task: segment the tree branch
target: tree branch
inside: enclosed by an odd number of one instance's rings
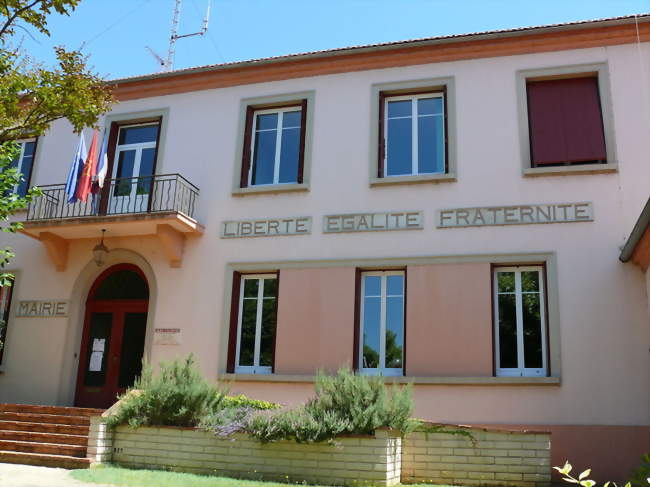
[[[4,35],[10,26],[20,14],[32,8],[37,4],[42,2],[44,0],[34,0],[32,3],[27,5],[22,8],[18,9],[10,16],[9,11],[5,4],[8,19],[5,23],[0,30],[0,38]]]

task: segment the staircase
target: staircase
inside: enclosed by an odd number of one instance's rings
[[[0,404],[0,462],[35,465],[73,469],[88,468],[90,461],[86,456],[90,416],[100,415],[104,410],[98,409],[11,404]]]

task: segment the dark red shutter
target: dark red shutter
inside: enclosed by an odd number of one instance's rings
[[[228,346],[227,367],[227,373],[234,373],[235,369],[236,350],[237,342],[237,334],[238,318],[240,294],[241,282],[241,273],[236,271],[233,274],[233,279],[230,312],[230,325]]]
[[[306,99],[303,99],[301,103],[301,129],[300,136],[299,157],[299,161],[297,179],[297,184],[302,184],[304,179],[304,168],[305,148],[306,130],[307,110],[308,108]]]
[[[361,270],[357,268],[355,271],[355,298],[354,321],[353,354],[353,361],[352,368],[355,372],[359,370],[359,361],[360,363],[359,351],[361,327],[360,318],[361,298],[361,283],[362,275]]]
[[[606,161],[606,153],[604,133],[597,78],[592,77],[537,81],[528,81],[527,87],[531,156],[533,166],[537,165],[595,161]]]
[[[386,95],[383,93],[379,93],[379,105],[378,116],[379,120],[378,127],[378,170],[377,177],[380,178],[384,177],[385,148],[386,147],[385,132],[384,126],[385,122],[384,120],[385,114],[385,103]]]
[[[254,111],[253,107],[249,106],[246,111],[245,129],[243,140],[242,165],[240,179],[240,187],[244,188],[248,186],[248,179],[251,161],[251,143],[253,135],[252,131]]]

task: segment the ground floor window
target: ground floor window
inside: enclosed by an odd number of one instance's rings
[[[264,274],[262,275],[242,275],[240,282],[237,333],[236,364],[235,373],[272,373],[277,312],[278,280],[277,274]]]
[[[402,375],[404,358],[404,333],[405,275],[404,271],[374,271],[361,273],[360,334],[359,347],[359,369],[362,373],[382,375]]]
[[[548,368],[547,361],[547,329],[545,311],[545,279],[543,266],[516,266],[512,267],[494,267],[494,307],[496,376],[546,376]]]
[[[13,289],[13,279],[0,288],[0,366],[3,362],[3,358],[6,341],[7,328],[9,322],[10,308]]]

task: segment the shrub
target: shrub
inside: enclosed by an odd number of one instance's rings
[[[204,379],[194,363],[193,355],[189,355],[186,359],[160,363],[160,372],[154,375],[150,364],[144,364],[142,373],[132,388],[119,398],[123,401],[116,413],[107,419],[107,424],[111,427],[123,424],[128,424],[133,427],[146,426],[167,426],[190,427],[197,426],[204,417],[219,409],[225,395],[220,388]]]
[[[269,410],[281,408],[281,405],[265,401],[250,398],[242,394],[235,396],[225,396],[222,403],[221,403],[224,408],[249,408],[255,410]]]
[[[395,385],[389,393],[381,378],[355,375],[348,369],[342,369],[334,376],[329,376],[319,373],[316,379],[315,396],[303,406],[292,410],[285,410],[273,413],[253,415],[245,429],[250,434],[263,442],[275,441],[282,439],[293,439],[298,442],[309,442],[331,440],[339,434],[373,434],[376,429],[382,427],[392,428],[404,434],[411,432],[419,426],[420,422],[411,418],[413,409],[412,390],[410,384],[400,389]]]
[[[588,469],[579,474],[577,478],[571,475],[572,465],[567,461],[563,467],[552,467],[556,470],[563,476],[563,480],[572,484],[577,484],[583,487],[594,487],[596,482],[588,478],[591,473],[591,469]],[[646,454],[641,458],[642,463],[638,470],[635,473],[631,482],[626,483],[624,487],[638,486],[642,487],[650,484],[650,454]],[[617,487],[616,483],[607,481],[603,485],[603,487]]]

